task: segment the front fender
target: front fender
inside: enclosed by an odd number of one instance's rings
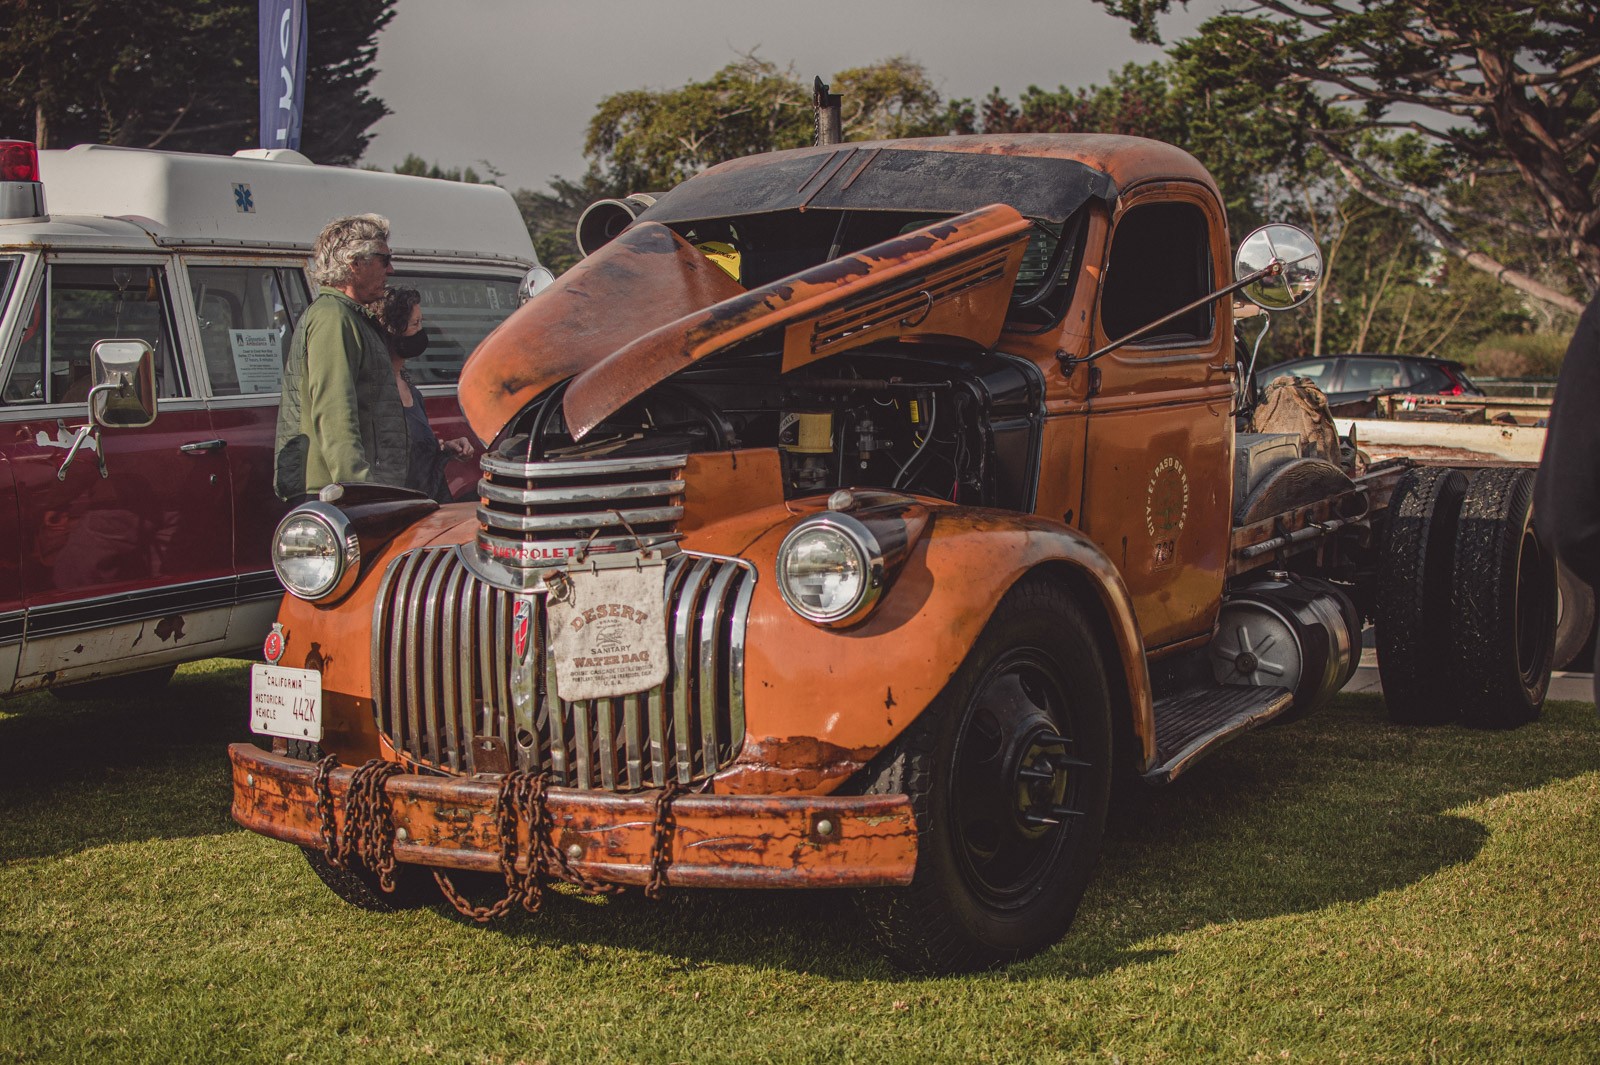
[[[322,672],[324,747],[340,753],[349,763],[383,755],[374,715],[372,697],[371,635],[374,605],[382,573],[395,558],[407,551],[434,543],[470,541],[477,525],[472,504],[444,505],[398,533],[378,551],[363,560],[361,578],[348,596],[327,605],[303,601],[291,595],[284,596],[277,619],[284,636],[282,665]]]
[[[1085,605],[1104,623],[1117,663],[1109,663],[1114,690],[1125,691],[1127,713],[1149,759],[1153,742],[1153,714],[1141,637],[1127,589],[1113,564],[1093,542],[1073,528],[1041,518],[996,511],[934,506],[924,532],[873,613],[861,624],[845,629],[827,629],[801,619],[782,601],[774,579],[777,547],[793,521],[776,524],[740,552],[761,574],[754,592],[744,647],[746,740],[739,757],[714,782],[719,792],[832,791],[885,747],[930,704],[960,666],[1006,591],[1025,575],[1044,566],[1091,598]]]

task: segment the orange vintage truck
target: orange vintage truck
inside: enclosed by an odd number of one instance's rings
[[[371,485],[335,485],[285,518],[276,535],[276,569],[289,591],[252,682],[252,723],[274,747],[232,746],[233,816],[248,828],[302,847],[315,870],[347,901],[380,909],[418,900],[418,878],[479,919],[539,904],[543,885],[853,889],[892,960],[913,971],[958,971],[1005,963],[1049,946],[1070,924],[1098,856],[1115,773],[1164,785],[1241,730],[1308,712],[1345,684],[1357,660],[1364,619],[1375,619],[1396,717],[1509,727],[1538,715],[1548,681],[1554,571],[1531,535],[1528,470],[1456,471],[1397,462],[1360,470],[1306,454],[1298,436],[1243,433],[1231,293],[1281,311],[1308,295],[1321,273],[1315,245],[1292,227],[1270,226],[1244,239],[1234,263],[1214,181],[1185,151],[1139,138],[1029,134],[832,145],[747,158],[716,166],[655,200],[485,339],[462,370],[459,400],[486,447],[477,504],[445,505]]]

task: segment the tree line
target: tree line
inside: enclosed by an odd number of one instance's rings
[[[1352,350],[1459,354],[1487,336],[1560,336],[1600,285],[1600,5],[1586,0],[1255,0],[1247,13],[1223,13],[1167,48],[1164,60],[1111,72],[1103,84],[1029,88],[1014,97],[944,98],[926,68],[906,56],[832,73],[846,140],[1009,132],[1110,132],[1158,138],[1187,148],[1220,184],[1235,239],[1266,219],[1297,222],[1317,237],[1328,263],[1327,281],[1307,315],[1283,316],[1269,341],[1274,356]],[[0,128],[56,145],[89,141],[203,151],[230,151],[255,143],[254,5],[223,0],[11,0],[0,52],[17,74],[0,83]],[[542,261],[559,270],[577,259],[571,231],[581,210],[598,198],[665,189],[723,159],[814,142],[811,79],[751,53],[698,81],[663,90],[625,89],[599,100],[585,139],[586,172],[554,179],[546,190],[515,190]],[[376,34],[393,16],[393,0],[312,0],[304,151],[319,162],[357,162],[386,106],[370,94]],[[1160,26],[1172,0],[1096,0],[1142,40],[1161,43]],[[413,155],[396,170],[469,180],[496,180],[494,168],[442,167]]]

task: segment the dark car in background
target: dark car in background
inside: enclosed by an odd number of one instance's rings
[[[1485,393],[1468,378],[1464,365],[1453,361],[1410,355],[1344,354],[1298,359],[1266,367],[1254,373],[1254,384],[1259,393],[1276,377],[1290,375],[1308,378],[1324,392],[1333,411],[1341,414],[1341,407],[1352,407],[1351,414],[1370,413],[1370,403],[1381,395],[1410,393],[1430,395],[1479,396]]]

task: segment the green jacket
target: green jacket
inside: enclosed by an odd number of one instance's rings
[[[275,445],[275,492],[285,501],[335,482],[372,482],[403,487],[406,481],[409,445],[406,423],[387,348],[375,324],[360,305],[342,293],[325,286],[297,322],[285,363]]]

